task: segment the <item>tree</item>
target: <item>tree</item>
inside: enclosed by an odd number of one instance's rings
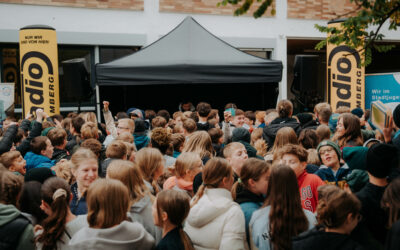
[[[345,44],[350,47],[356,49],[365,56],[364,64],[367,65],[371,63],[372,59],[372,50],[373,48],[379,52],[387,52],[396,46],[376,43],[382,40],[384,36],[381,32],[384,23],[389,22],[388,30],[396,30],[400,25],[400,0],[348,0],[356,5],[354,10],[336,17],[339,18],[346,18],[339,29],[325,26],[315,25],[318,30],[325,33],[330,33],[331,35],[317,44],[315,49],[320,49],[326,46],[327,43],[338,44]],[[238,6],[233,15],[241,15],[246,13],[249,9],[251,5],[257,2],[261,4],[253,14],[254,18],[259,18],[266,12],[268,8],[272,8],[272,0],[222,0],[218,5],[225,5],[230,4]],[[273,8],[271,11],[272,15],[276,14]]]

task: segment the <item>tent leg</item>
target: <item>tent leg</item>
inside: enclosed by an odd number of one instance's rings
[[[101,120],[101,114],[100,109],[101,111],[100,99],[100,95],[99,86],[96,84],[95,90],[96,94],[96,102],[97,118],[98,122],[102,121]]]

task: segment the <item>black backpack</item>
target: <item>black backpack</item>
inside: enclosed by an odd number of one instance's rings
[[[9,250],[16,249],[18,245],[20,237],[24,231],[26,227],[30,224],[30,222],[27,218],[22,215],[19,215],[18,217],[6,224],[0,227],[0,249],[3,250]]]

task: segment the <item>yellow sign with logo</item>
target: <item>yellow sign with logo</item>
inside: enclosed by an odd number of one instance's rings
[[[361,108],[365,108],[365,68],[361,64],[363,60],[362,54],[360,52],[345,45],[337,45],[328,43],[327,48],[327,71],[328,97],[334,113],[338,107],[344,106],[353,109],[357,107]],[[328,27],[340,27],[342,21],[333,21],[328,23]]]
[[[59,114],[59,83],[58,64],[57,43],[56,32],[53,28],[46,26],[30,26],[20,29],[20,67],[22,95],[22,100],[23,114],[31,113],[33,114],[36,109],[41,108],[50,116],[55,114]]]

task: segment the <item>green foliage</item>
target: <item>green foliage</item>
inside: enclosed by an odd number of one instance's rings
[[[388,30],[396,30],[400,25],[400,0],[348,0],[354,4],[355,10],[336,17],[341,18],[346,18],[339,28],[335,28],[324,26],[314,25],[320,32],[330,34],[330,37],[318,43],[315,48],[319,50],[326,46],[329,43],[338,45],[345,44],[350,47],[356,49],[364,55],[365,60],[362,64],[367,65],[372,62],[372,48],[379,52],[387,52],[396,46],[392,45],[385,45],[375,42],[383,40],[384,36],[381,32],[381,28],[385,22],[388,22]],[[223,0],[217,4],[218,6],[230,4],[238,6],[233,15],[242,15],[246,13],[254,2],[258,2],[262,4],[254,11],[253,16],[257,18],[261,17],[271,7],[271,14],[275,15],[276,11],[272,6],[273,0]],[[367,32],[368,28],[371,31]]]

